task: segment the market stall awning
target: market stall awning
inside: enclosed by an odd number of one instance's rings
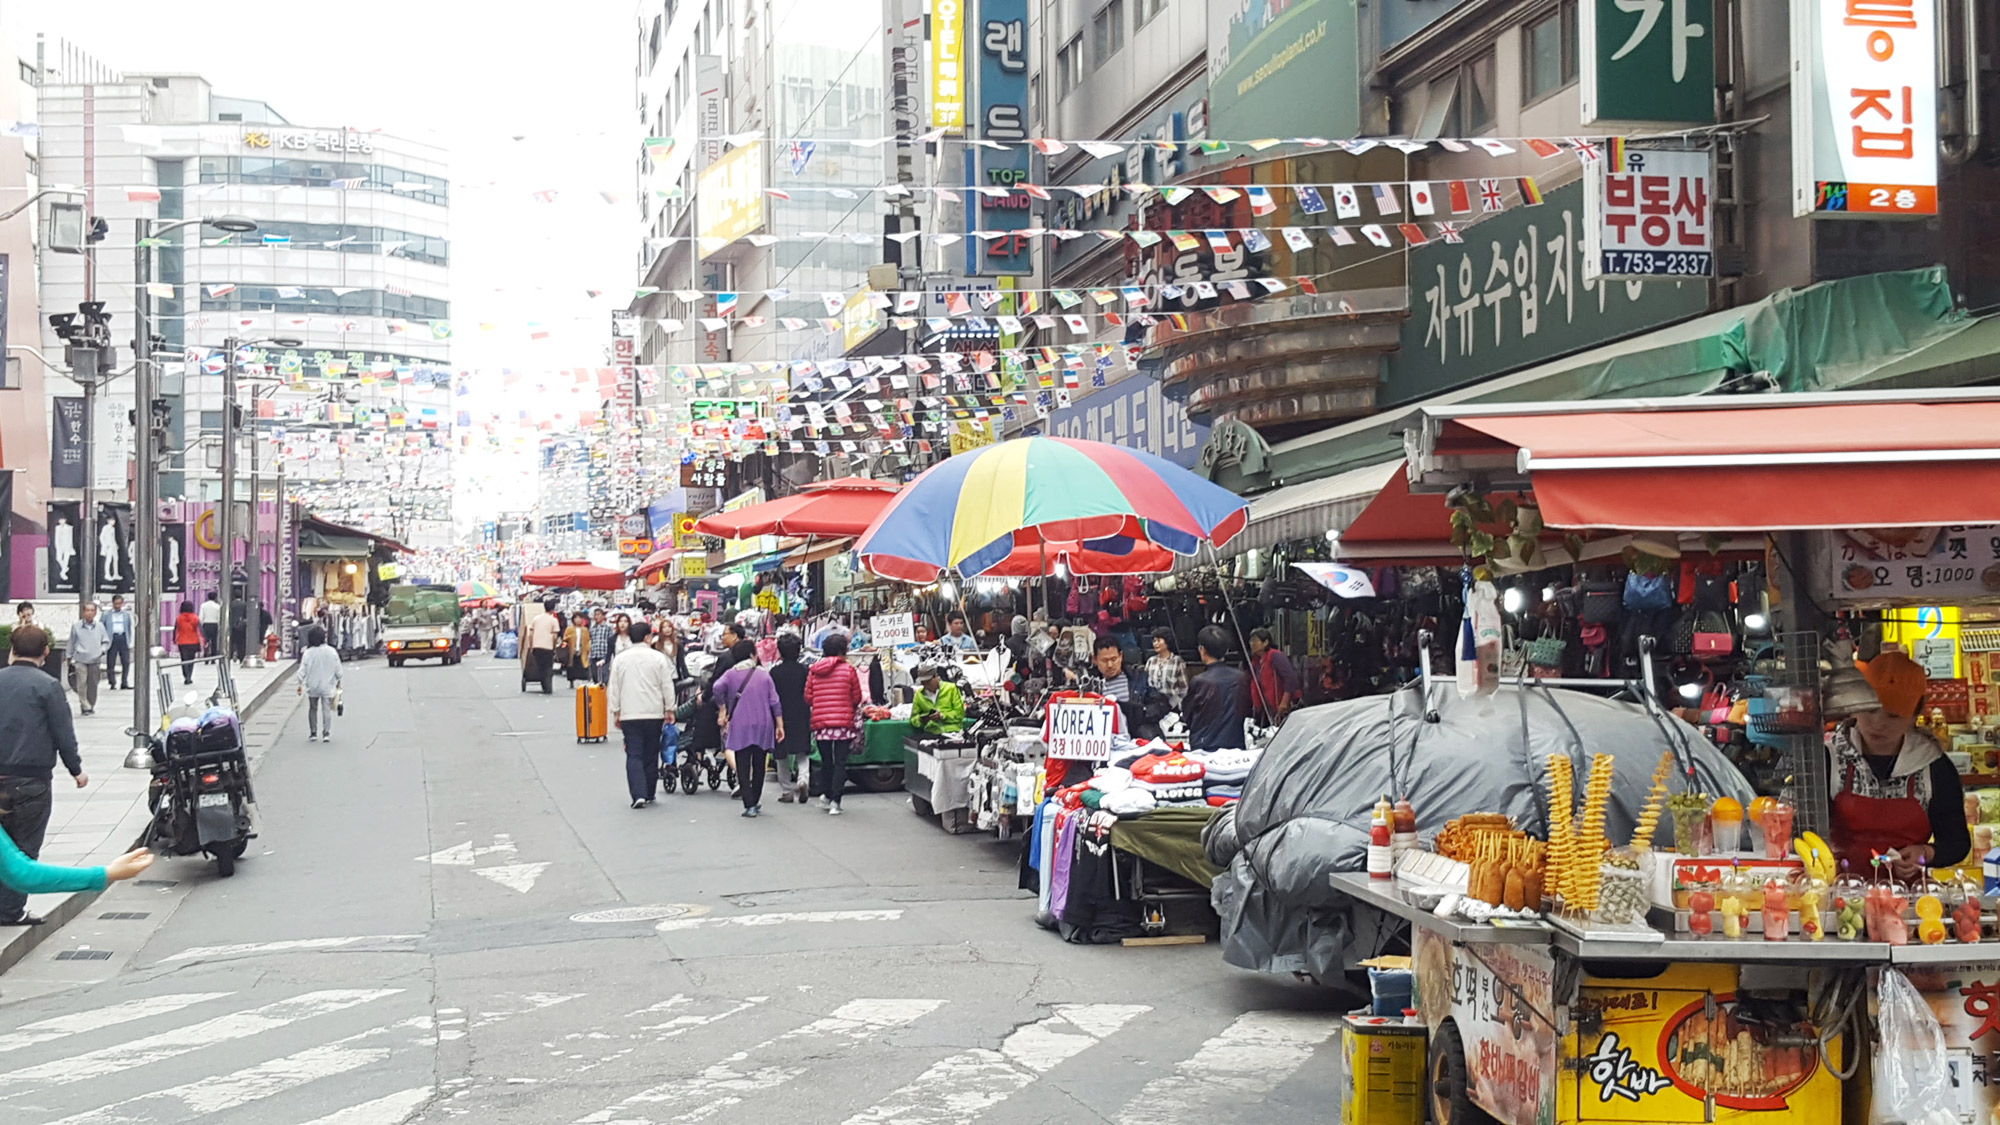
[[[1980,390],[1918,394],[1767,395],[1701,399],[1427,410],[1411,442],[1417,492],[1440,492],[1459,482],[1478,479],[1498,488],[1529,486],[1548,527],[1682,531],[1844,529],[2000,522],[2000,391]]]
[[[797,494],[704,517],[695,526],[699,533],[727,539],[741,539],[764,535],[851,537],[865,531],[901,488],[895,483],[858,477],[846,477],[812,484]]]
[[[1270,547],[1285,541],[1321,537],[1329,530],[1341,530],[1351,523],[1394,476],[1401,475],[1405,463],[1401,458],[1363,467],[1318,480],[1283,487],[1254,497],[1250,503],[1246,530],[1230,547],[1235,550]]]
[[[816,542],[809,542],[791,551],[784,559],[784,565],[791,567],[799,567],[826,560],[853,550],[853,540],[850,536],[838,539]]]
[[[635,575],[640,578],[646,578],[656,573],[664,572],[671,564],[674,559],[689,550],[670,546],[656,550],[646,556],[635,571]]]
[[[574,589],[619,590],[625,586],[627,579],[621,571],[596,566],[582,560],[569,560],[523,574],[522,581],[526,584],[551,588]]]
[[[332,534],[311,528],[302,528],[299,537],[298,558],[311,561],[346,560],[367,561],[374,550],[374,541],[364,536]]]

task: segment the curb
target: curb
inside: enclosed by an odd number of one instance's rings
[[[67,894],[44,913],[45,923],[39,926],[9,928],[5,941],[0,941],[0,975],[17,964],[42,943],[54,937],[70,921],[81,915],[103,891],[84,891]],[[291,677],[281,672],[270,680],[239,708],[240,717],[245,723],[284,686],[291,682]],[[108,837],[116,839],[131,825],[133,847],[137,845],[151,816],[142,803],[137,805]],[[263,755],[259,754],[249,760],[253,769]]]

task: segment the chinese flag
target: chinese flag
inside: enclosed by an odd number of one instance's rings
[[[1420,246],[1429,242],[1427,237],[1419,224],[1412,223],[1398,224],[1398,229],[1410,246]]]
[[[1454,180],[1449,182],[1449,193],[1451,210],[1454,214],[1471,212],[1472,207],[1470,192],[1467,182],[1460,180]]]

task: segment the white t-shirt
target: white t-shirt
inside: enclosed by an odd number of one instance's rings
[[[201,624],[219,624],[221,609],[220,603],[216,601],[207,601],[202,604],[199,610],[199,619]]]

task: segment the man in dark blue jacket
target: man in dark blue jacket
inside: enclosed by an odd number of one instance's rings
[[[1244,748],[1244,722],[1249,712],[1250,699],[1249,678],[1245,672],[1228,664],[1225,659],[1229,646],[1229,635],[1219,626],[1209,625],[1198,631],[1197,641],[1204,670],[1191,680],[1183,705],[1189,730],[1189,749],[1201,751]]]
[[[58,759],[81,788],[87,785],[69,705],[60,683],[40,671],[49,649],[48,633],[33,625],[16,628],[9,639],[10,665],[0,671],[0,827],[29,858],[38,858],[52,809],[51,781]],[[26,913],[26,895],[0,886],[0,926],[40,925],[44,919]]]

